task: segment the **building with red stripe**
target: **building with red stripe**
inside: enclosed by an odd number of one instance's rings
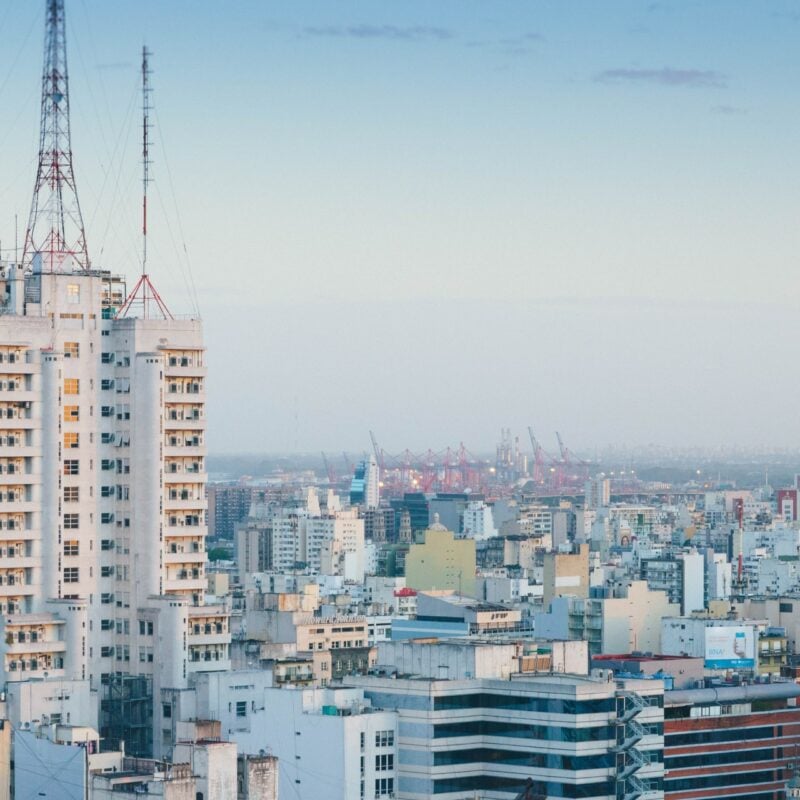
[[[800,709],[795,704],[800,692],[800,685],[790,682],[669,691],[665,693],[664,750],[665,775],[664,800],[692,800],[696,798],[764,800],[784,800],[786,783],[791,776],[796,757],[800,754]]]

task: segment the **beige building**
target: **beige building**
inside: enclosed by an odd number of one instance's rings
[[[544,554],[543,565],[543,602],[545,609],[554,597],[567,595],[584,598],[588,596],[589,582],[589,545],[585,543],[580,545],[579,553],[569,554],[553,552]]]
[[[463,595],[474,596],[475,590],[476,556],[475,541],[471,539],[456,539],[454,533],[445,529],[438,521],[438,514],[437,519],[431,527],[423,533],[424,542],[411,545],[405,561],[406,583],[408,587],[419,591],[448,589]]]
[[[554,597],[549,612],[536,615],[535,628],[538,636],[549,639],[581,639],[588,642],[590,655],[609,654],[628,654],[635,651],[661,653],[661,618],[679,615],[680,605],[670,603],[666,592],[649,590],[645,580],[618,584],[609,589],[609,596],[601,598]]]

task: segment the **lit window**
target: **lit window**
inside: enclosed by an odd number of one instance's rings
[[[78,540],[65,540],[64,545],[64,556],[79,556],[79,544]]]
[[[65,358],[78,358],[79,354],[80,346],[78,342],[64,342],[64,354]]]
[[[67,285],[67,302],[71,304],[78,304],[80,301],[80,285],[71,283]]]
[[[67,395],[79,395],[79,379],[73,378],[67,378],[64,382],[64,393]]]
[[[65,460],[63,463],[63,475],[79,475],[79,460]]]
[[[63,418],[65,422],[73,422],[79,420],[79,406],[75,405],[68,405],[64,407]]]
[[[64,434],[64,447],[69,449],[73,448],[77,448],[79,445],[79,434],[76,432],[68,432]]]

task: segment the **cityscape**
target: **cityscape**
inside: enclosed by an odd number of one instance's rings
[[[178,191],[201,192],[201,172],[168,166],[169,132],[181,129],[159,117],[162,57],[147,41],[115,62],[101,62],[87,21],[111,13],[121,41],[131,35],[134,3],[91,7],[66,0],[40,0],[8,9],[0,24],[29,26],[29,34],[2,58],[0,89],[23,83],[36,104],[39,139],[26,138],[27,157],[5,144],[4,159],[34,181],[28,218],[14,217],[14,247],[0,243],[0,800],[280,800],[787,800],[800,797],[800,452],[793,409],[797,386],[791,346],[794,285],[781,273],[786,305],[743,311],[749,276],[730,275],[744,294],[729,306],[688,311],[663,289],[664,308],[630,293],[637,315],[586,281],[586,296],[532,301],[519,286],[507,285],[507,329],[479,304],[468,325],[449,326],[471,267],[451,272],[441,311],[429,295],[405,318],[406,297],[390,291],[401,262],[370,263],[368,297],[339,328],[317,306],[311,279],[298,292],[312,357],[299,357],[292,335],[270,342],[261,291],[288,291],[270,271],[282,256],[252,244],[248,260],[204,255],[219,295],[208,325],[194,280]],[[197,4],[196,15],[146,2],[139,10],[161,37],[228,35],[227,24],[249,14],[264,49],[305,48],[328,55],[354,44],[375,49],[327,63],[335,83],[350,58],[366,87],[374,80],[383,95],[386,64],[425,62],[431,84],[448,71],[426,48],[446,46],[493,59],[492,79],[529,87],[507,60],[579,64],[576,41],[619,21],[626,36],[671,48],[709,15],[734,39],[753,23],[777,26],[796,45],[798,14],[792,4],[681,4],[567,1],[513,9],[509,5],[373,6],[276,3],[263,18],[256,4]],[[591,88],[648,87],[703,96],[736,86],[722,69],[654,68],[623,60],[592,73]],[[106,72],[123,74],[133,87],[116,145],[85,115]],[[405,199],[431,209],[397,220],[399,241],[413,241],[448,181],[445,170]],[[233,241],[258,235],[237,217],[239,207],[271,204],[232,179],[215,188],[230,211]],[[550,328],[549,337],[514,344],[518,303]],[[564,309],[572,302],[606,318],[592,340]],[[25,75],[32,30],[44,35],[43,71]],[[94,159],[102,188],[81,206],[83,163]],[[750,109],[717,99],[709,112],[716,122],[747,117]],[[685,341],[659,330],[666,314],[676,329],[704,316]],[[164,71],[190,84],[185,52]],[[476,75],[458,78],[468,100],[482,96]],[[96,126],[94,147],[81,147],[72,131]],[[405,76],[403,87],[422,102],[430,88]],[[379,164],[366,135],[358,142],[365,164]],[[509,349],[498,348],[483,332],[502,327]],[[356,13],[384,15],[393,22],[350,22]],[[364,133],[343,111],[345,138]],[[446,235],[471,238],[466,217]],[[696,301],[706,278],[681,286]],[[406,119],[407,132],[426,129],[422,117]],[[74,48],[85,86],[69,70]],[[751,247],[731,225],[732,246]],[[778,323],[751,324],[772,309]],[[243,108],[235,125],[257,124]],[[593,368],[569,357],[578,346]],[[791,269],[774,241],[775,263]],[[397,63],[382,52],[405,46]],[[578,16],[578,39],[564,33]],[[698,39],[717,50],[717,34]],[[568,142],[580,161],[583,142]],[[380,190],[364,202],[381,206]]]

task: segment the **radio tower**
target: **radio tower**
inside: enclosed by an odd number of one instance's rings
[[[83,221],[76,190],[71,146],[64,0],[46,0],[46,24],[42,86],[40,142],[37,173],[23,251],[22,264],[27,267],[38,253],[42,260],[41,269],[45,271],[86,270],[90,268]]]
[[[142,273],[133,289],[118,312],[117,317],[126,317],[135,306],[141,306],[143,319],[150,318],[152,310],[157,309],[160,316],[165,319],[173,319],[172,315],[153,285],[147,272],[147,192],[150,181],[149,172],[150,162],[149,151],[150,111],[152,110],[151,97],[149,58],[150,54],[145,45],[142,49],[141,73],[142,77],[142,158],[143,170],[142,221]]]

